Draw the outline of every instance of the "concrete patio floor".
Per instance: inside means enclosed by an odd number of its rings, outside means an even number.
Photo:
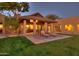
[[[54,36],[48,36],[48,37],[36,35],[36,36],[29,34],[31,35],[27,35],[23,34],[25,35],[19,35],[20,36],[26,36],[24,37],[29,38],[27,39],[31,41],[31,42],[35,44],[39,44],[52,41],[59,40],[71,37],[73,36],[63,35],[59,35],[61,34]],[[12,35],[6,36],[4,35],[0,35],[0,39],[3,38],[12,37],[14,37],[19,36],[17,35]]]
[[[29,36],[26,35],[25,37],[27,38],[35,44],[39,44],[52,41],[59,40],[71,37],[73,36],[63,35],[59,35],[55,37],[51,36],[48,37],[38,36],[29,35]]]

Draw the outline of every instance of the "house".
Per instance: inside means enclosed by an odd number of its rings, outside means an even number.
[[[56,25],[57,21],[54,21],[43,16],[39,13],[34,13],[34,14],[26,16],[24,16],[20,18],[21,28],[21,32],[24,31],[22,32],[26,34],[27,33],[31,33],[35,35],[36,34],[40,33],[41,30],[42,32],[42,30],[46,32],[51,32],[51,33],[55,32],[54,25],[55,23]]]
[[[20,24],[18,28],[19,30],[18,29],[19,34],[31,34],[35,35],[40,34],[42,30],[46,33],[50,33],[48,32],[53,33],[57,33],[70,34],[75,34],[79,35],[79,16],[75,16],[61,19],[59,20],[60,19],[56,20],[52,20],[45,17],[39,13],[34,13],[34,14],[26,16],[15,15],[17,16],[15,17],[19,20],[19,24]],[[0,14],[0,34],[13,34],[11,35],[16,34],[18,33],[15,32],[14,34],[13,31],[10,31],[8,28],[6,29],[4,25],[5,23],[5,19],[6,21],[5,16]],[[8,30],[9,32],[5,31]],[[11,32],[12,32],[13,33],[9,33]]]
[[[62,33],[66,34],[70,34],[74,35],[72,34],[79,35],[79,16],[73,16],[71,17],[70,17],[59,20],[59,22]]]
[[[57,23],[57,21],[52,21],[51,19],[49,19],[41,15],[40,13],[35,13],[31,15],[28,15],[28,16],[20,16],[20,15],[16,15],[16,17],[19,21],[20,24],[18,28],[19,28],[19,34],[28,34],[28,33],[32,33],[34,35],[39,33],[40,34],[41,30],[45,31],[47,33],[47,32],[50,32],[52,33],[55,32],[55,29],[54,29],[54,24],[56,24]],[[1,17],[3,18],[0,18],[2,20],[0,25],[0,29],[1,29],[1,34],[14,34],[13,31],[9,30],[8,28],[6,29],[4,25],[5,24],[5,21],[6,19],[5,19],[4,15],[1,16],[0,14]],[[3,17],[2,16],[3,16]],[[4,20],[4,21],[3,20]],[[8,30],[8,31],[7,30]],[[16,34],[16,33],[15,34]]]

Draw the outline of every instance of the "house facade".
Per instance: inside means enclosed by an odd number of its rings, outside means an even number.
[[[34,14],[26,16],[24,16],[16,15],[16,17],[19,21],[18,34],[25,34],[29,35],[27,34],[40,35],[42,30],[43,31],[46,33],[50,33],[48,32],[53,33],[57,33],[70,34],[75,34],[79,35],[79,17],[78,16],[74,17],[69,17],[64,19],[58,20],[52,20],[47,18],[43,16],[39,13],[34,13]],[[13,33],[13,31],[10,31],[7,27],[7,30],[4,25],[5,24],[5,20],[6,20],[4,16],[5,15],[1,15],[0,13],[0,33],[1,35],[4,34],[2,35],[11,34],[13,35],[14,34],[14,35],[18,33],[17,32]]]
[[[62,33],[61,31],[61,33],[69,34],[74,35],[79,35],[79,16],[75,16],[66,18],[63,19],[58,21],[60,25]]]
[[[43,32],[48,33],[48,32],[52,33],[56,31],[54,27],[56,27],[53,25],[57,24],[57,21],[52,21],[52,20],[47,18],[43,16],[39,13],[34,13],[34,14],[26,16],[24,16],[16,15],[16,19],[17,17],[19,21],[19,25],[20,24],[18,28],[19,30],[18,29],[19,34],[31,34],[36,35],[41,33],[41,31],[45,31]],[[1,20],[0,26],[1,32],[0,34],[6,34],[4,35],[9,34],[13,34],[11,35],[16,34],[18,33],[15,32],[14,34],[13,31],[12,31],[7,28],[5,28],[4,23],[5,25],[5,20],[6,20],[4,16],[5,15],[0,16],[3,18],[0,18]],[[10,26],[10,28],[11,28],[11,27]]]
[[[55,32],[55,30],[54,25],[58,22],[56,21],[52,21],[52,20],[47,18],[43,16],[39,13],[37,13],[27,16],[25,16],[20,18],[21,25],[20,29],[21,27],[21,32],[24,33],[25,34],[32,33],[34,35],[39,34],[40,36],[41,31],[44,31],[46,33],[50,32],[51,33]],[[24,32],[22,32],[22,31],[23,31]]]

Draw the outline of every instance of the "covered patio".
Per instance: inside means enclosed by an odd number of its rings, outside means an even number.
[[[41,35],[41,31],[44,31],[46,33],[52,33],[56,32],[56,28],[55,27],[57,23],[57,21],[54,21],[50,19],[40,16],[34,16],[33,15],[29,16],[21,17],[20,24],[20,29],[22,33],[28,35],[28,34],[37,35]]]
[[[22,25],[23,29],[22,30],[25,37],[27,38],[35,44],[39,44],[52,41],[63,39],[71,37],[71,36],[59,34],[57,34],[57,32],[61,32],[61,28],[57,26],[60,26],[57,21],[53,21],[44,17],[28,16],[26,17],[24,17],[21,22],[22,22],[23,27]],[[48,35],[49,36],[45,35],[42,35],[41,31],[44,31],[46,35],[47,33]],[[49,35],[51,34],[53,34],[54,35]],[[49,33],[50,33],[50,34],[49,34]]]

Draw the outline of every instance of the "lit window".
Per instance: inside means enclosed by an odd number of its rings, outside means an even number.
[[[65,29],[69,31],[72,31],[73,30],[73,26],[71,25],[65,25]]]
[[[31,20],[30,18],[30,22],[33,22],[32,18]]]
[[[26,25],[26,28],[29,28],[29,25]]]
[[[0,29],[4,28],[3,27],[2,23],[1,25],[0,23]]]
[[[79,23],[77,26],[77,30],[79,31]]]
[[[30,25],[30,29],[33,29],[33,25],[31,23]]]
[[[51,29],[49,25],[48,27],[48,31],[50,34],[51,30],[50,32]]]
[[[41,28],[40,24],[39,26],[38,24],[38,30],[42,29]]]

